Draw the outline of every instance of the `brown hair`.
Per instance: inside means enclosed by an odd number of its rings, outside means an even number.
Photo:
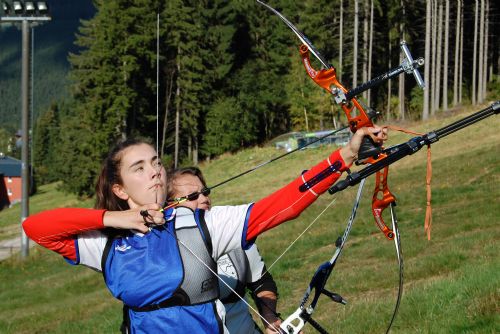
[[[172,200],[175,192],[173,184],[176,178],[182,175],[191,175],[197,177],[202,182],[203,187],[207,187],[207,185],[203,175],[200,169],[196,167],[186,167],[182,168],[169,170],[167,174],[167,200]]]
[[[110,151],[103,163],[101,171],[95,187],[96,197],[94,208],[99,209],[104,209],[114,211],[121,211],[130,209],[128,203],[116,196],[112,190],[113,184],[122,184],[122,181],[120,173],[120,169],[122,157],[122,153],[126,148],[137,145],[144,144],[151,145],[147,141],[139,139],[130,138],[120,142]]]

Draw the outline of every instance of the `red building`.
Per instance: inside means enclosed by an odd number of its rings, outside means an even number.
[[[22,161],[4,155],[0,152],[0,210],[5,207],[9,207],[14,204],[21,201],[22,197],[22,192],[21,169]]]

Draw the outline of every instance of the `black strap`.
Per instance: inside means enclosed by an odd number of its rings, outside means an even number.
[[[245,293],[244,292],[242,296],[240,296],[233,292],[231,292],[227,297],[223,298],[220,299],[223,304],[228,304],[235,303],[239,301],[244,297]],[[235,290],[237,291],[236,288]],[[245,291],[244,289],[243,291]]]
[[[201,232],[207,248],[208,254],[212,255],[213,248],[212,243],[211,237],[205,219],[205,210],[197,210],[198,214],[198,218],[199,224],[197,225],[201,228]]]
[[[114,239],[120,236],[121,236],[124,231],[122,230],[111,228],[107,228],[103,230],[103,232],[107,237],[107,241],[101,258],[101,268],[104,279],[105,279],[105,268],[110,249],[113,243]]]
[[[123,316],[122,323],[120,327],[120,332],[123,334],[129,334],[130,332],[130,325],[129,308],[128,306],[124,304],[123,307]]]
[[[321,171],[310,179],[304,182],[299,188],[299,192],[304,192],[313,187],[321,181],[323,180],[335,172],[339,171],[342,165],[340,161],[335,161],[333,164],[327,167],[323,170]]]
[[[192,304],[186,303],[186,298],[183,297],[182,294],[174,294],[173,296],[159,303],[155,304],[151,304],[146,306],[140,307],[136,307],[128,306],[130,309],[136,312],[149,312],[157,310],[174,306],[187,306]]]
[[[269,291],[274,292],[277,296],[278,294],[278,290],[277,285],[272,276],[270,272],[268,272],[266,266],[264,265],[261,276],[257,281],[253,282],[247,284],[248,287],[256,296],[259,292],[264,291]]]

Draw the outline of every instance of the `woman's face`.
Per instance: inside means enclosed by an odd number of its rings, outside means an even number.
[[[147,204],[155,203],[162,204],[166,196],[166,174],[165,170],[157,156],[156,150],[147,144],[140,144],[128,147],[121,152],[120,174],[122,179],[122,185],[117,184],[113,185],[113,192],[120,198],[127,201],[130,207],[133,208]]]
[[[176,198],[183,197],[196,192],[200,192],[204,187],[202,183],[198,177],[190,174],[184,174],[176,177],[172,182],[172,187],[174,191],[173,197]],[[193,210],[197,209],[209,210],[211,206],[211,202],[209,197],[202,194],[200,194],[196,200],[182,202],[182,206],[188,207]]]

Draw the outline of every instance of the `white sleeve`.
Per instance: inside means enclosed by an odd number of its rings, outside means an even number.
[[[92,230],[78,235],[77,244],[77,264],[84,265],[98,271],[102,271],[101,265],[101,261],[105,246],[108,239],[101,231],[96,230]]]
[[[245,251],[248,260],[249,266],[249,273],[248,282],[251,283],[259,280],[262,276],[264,270],[265,264],[258,250],[257,245],[253,244],[250,248]]]
[[[213,251],[212,255],[214,259],[217,259],[224,254],[234,249],[243,248],[247,245],[246,239],[247,221],[247,214],[251,204],[246,205],[232,206],[214,206],[211,210],[206,212],[205,217],[205,221],[211,237]]]

